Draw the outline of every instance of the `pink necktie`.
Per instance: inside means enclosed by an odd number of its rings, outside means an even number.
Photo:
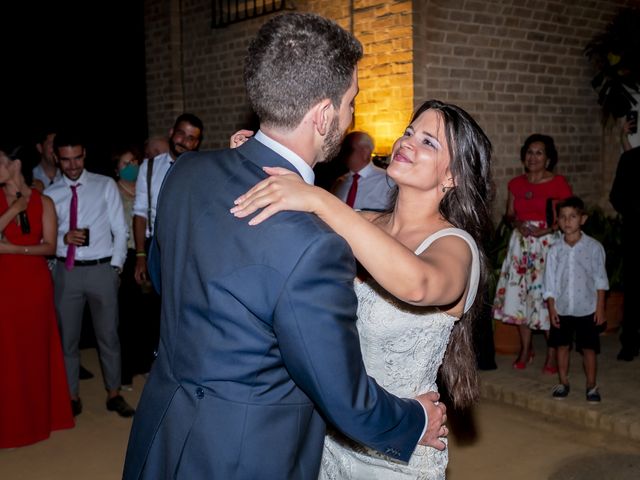
[[[354,205],[357,192],[358,184],[358,180],[360,176],[358,173],[354,173],[352,177],[352,183],[348,192],[348,193],[346,201],[347,205],[348,205],[353,208]]]
[[[78,199],[76,190],[78,185],[75,185],[70,187],[72,191],[72,195],[70,205],[69,230],[75,230],[77,227],[77,215]],[[65,263],[65,267],[68,271],[72,270],[74,265],[76,245],[70,243],[68,246],[66,258]]]

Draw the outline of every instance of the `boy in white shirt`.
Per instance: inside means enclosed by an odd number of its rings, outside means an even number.
[[[570,388],[568,377],[569,363],[569,352],[575,335],[576,349],[582,353],[584,370],[586,377],[586,398],[588,402],[598,403],[601,399],[596,382],[596,373],[597,369],[596,356],[600,351],[598,327],[605,322],[604,310],[605,292],[609,288],[605,265],[605,254],[603,246],[596,240],[583,233],[581,229],[587,218],[582,200],[577,197],[570,197],[559,203],[556,208],[560,230],[563,232],[563,241],[555,242],[548,253],[544,279],[544,297],[547,302],[552,325],[549,338],[549,346],[558,348],[559,384],[553,389],[552,396],[557,399],[564,399],[569,394]]]

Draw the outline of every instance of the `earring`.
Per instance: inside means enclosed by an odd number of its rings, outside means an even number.
[[[444,184],[440,184],[442,185],[442,193],[445,193],[446,191],[446,186],[445,188]]]

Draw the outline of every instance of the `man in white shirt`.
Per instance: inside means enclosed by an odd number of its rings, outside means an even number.
[[[394,184],[392,180],[387,178],[385,170],[374,165],[371,160],[374,149],[373,139],[365,132],[354,131],[348,134],[344,140],[342,150],[345,156],[345,162],[349,172],[338,178],[332,189],[332,193],[356,210],[373,210],[382,211],[389,208]]]
[[[84,168],[86,153],[83,140],[73,134],[62,132],[56,135],[53,148],[64,176],[44,191],[54,202],[58,219],[57,260],[53,273],[55,292],[55,305],[57,311],[73,413],[77,416],[83,410],[79,394],[79,345],[84,305],[88,302],[98,345],[99,356],[107,392],[107,409],[125,417],[131,417],[135,412],[120,394],[121,370],[121,356],[118,334],[118,310],[117,295],[120,273],[125,260],[128,231],[120,195],[114,181],[108,177],[88,172]]]
[[[136,260],[135,277],[136,281],[141,284],[148,280],[147,267],[147,242],[152,236],[155,219],[158,196],[165,177],[169,169],[182,153],[190,151],[197,151],[201,142],[204,129],[202,121],[195,115],[188,113],[183,113],[176,120],[169,132],[169,150],[155,157],[145,159],[140,168],[136,184],[136,195],[133,210],[133,231],[137,256]],[[148,173],[149,165],[152,165],[151,181],[148,185]]]
[[[159,193],[169,169],[183,152],[197,151],[201,142],[204,131],[202,121],[196,116],[186,112],[178,117],[169,132],[168,149],[161,153],[144,160],[139,170],[136,185],[136,193],[133,209],[133,231],[136,254],[136,263],[134,273],[135,281],[141,285],[148,282],[147,261],[148,245],[153,234]],[[139,319],[140,330],[144,331],[143,342],[137,346],[142,370],[150,370],[158,345],[160,330],[160,296],[151,288],[148,294],[143,296],[144,317]],[[164,147],[161,140],[152,138],[147,145],[150,156]]]
[[[52,129],[44,129],[37,140],[36,148],[40,155],[40,162],[33,169],[33,179],[42,182],[42,189],[46,188],[59,179],[62,175],[56,164],[56,160],[53,149],[53,145],[56,132]]]

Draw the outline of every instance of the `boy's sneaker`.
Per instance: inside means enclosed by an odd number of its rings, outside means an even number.
[[[554,387],[552,394],[553,398],[558,399],[565,399],[568,395],[570,391],[570,387],[569,384],[559,384]]]
[[[586,398],[587,402],[592,403],[598,403],[601,401],[601,397],[598,391],[598,387],[596,386],[592,388],[587,388],[586,393]]]

